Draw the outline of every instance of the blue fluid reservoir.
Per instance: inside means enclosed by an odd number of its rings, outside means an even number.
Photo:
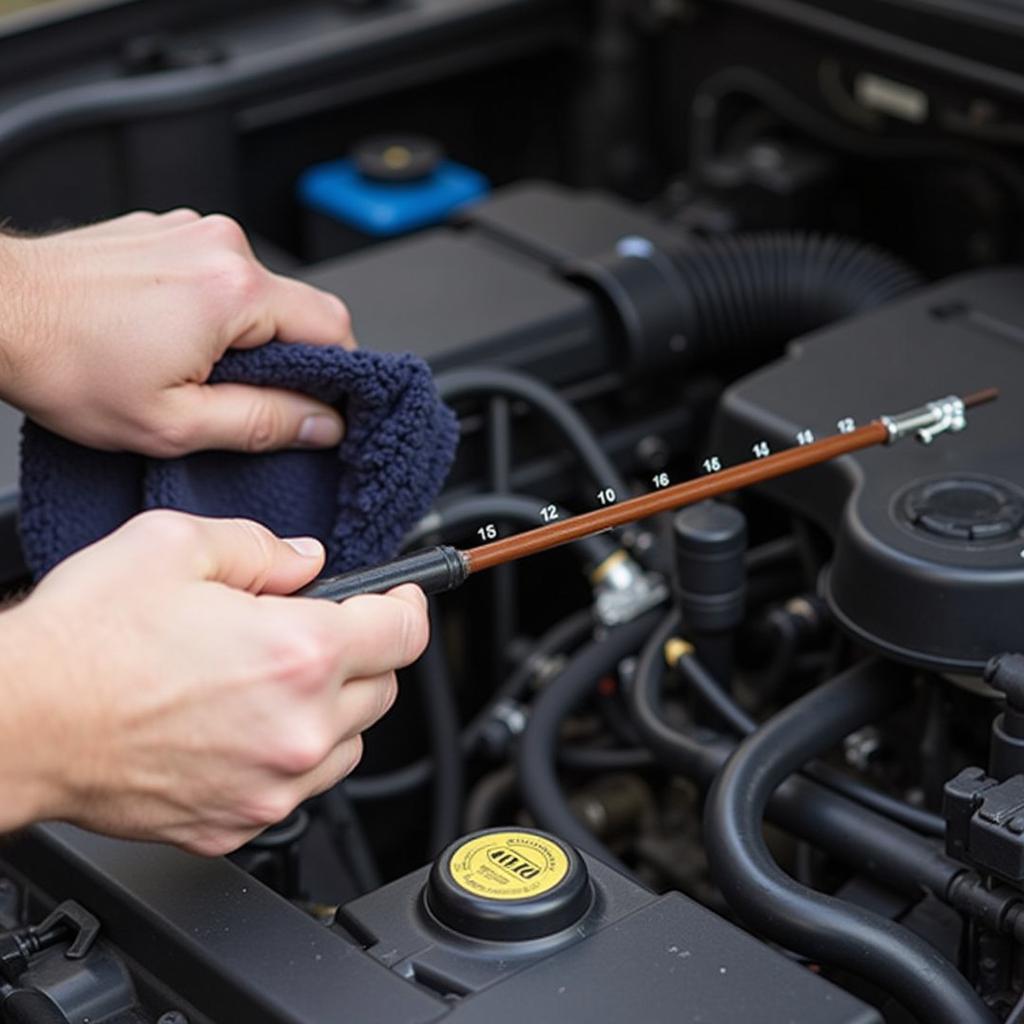
[[[367,141],[356,148],[351,156],[309,167],[298,179],[299,202],[320,222],[324,217],[366,241],[391,238],[443,222],[455,209],[484,197],[490,189],[487,179],[477,171],[446,158],[434,142],[416,137],[385,137]]]

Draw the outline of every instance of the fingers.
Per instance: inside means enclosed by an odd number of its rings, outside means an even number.
[[[299,802],[327,791],[349,775],[358,766],[363,754],[363,740],[360,734],[340,742],[319,766],[302,779]]]
[[[316,576],[322,568],[325,552],[320,541],[308,537],[280,539],[264,526],[248,520],[205,518],[168,510],[152,510],[136,517],[118,531],[124,545],[123,554],[138,567],[155,558],[162,569],[186,579],[219,582],[236,589],[265,594],[288,594],[303,586]]]
[[[243,348],[258,346],[273,338],[287,342],[298,342],[317,345],[338,345],[348,349],[356,348],[349,311],[339,298],[303,282],[267,272],[261,280],[260,295],[261,314],[253,317],[252,326],[233,341],[232,347]]]
[[[254,453],[286,448],[324,448],[336,446],[344,437],[344,423],[337,411],[307,396],[280,389],[233,384],[195,385],[183,385],[174,396],[175,407],[171,415],[177,424],[188,424],[187,430],[181,428],[172,443],[175,455],[202,449],[236,450]]]
[[[335,733],[340,741],[352,738],[366,731],[379,721],[392,708],[398,693],[397,675],[392,671],[370,679],[353,679],[344,682],[334,701]]]
[[[262,525],[246,520],[201,520],[200,536],[196,546],[202,578],[254,593],[273,594],[288,594],[310,582],[321,570],[325,556],[324,548],[318,540],[308,537],[280,539]]]
[[[342,642],[341,655],[342,675],[349,679],[363,679],[377,676],[408,665],[420,657],[429,639],[429,627],[425,598],[418,587],[403,586],[385,595],[368,595],[350,598],[336,607],[335,618],[338,635]]]

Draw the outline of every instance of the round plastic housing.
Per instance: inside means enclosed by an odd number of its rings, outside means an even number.
[[[532,940],[556,934],[580,921],[591,905],[592,891],[586,866],[573,847],[545,833],[526,829],[493,829],[465,836],[448,847],[435,862],[428,877],[425,896],[428,911],[441,923],[461,935],[497,942]]]
[[[747,543],[746,519],[738,508],[712,499],[683,509],[673,517],[673,537],[675,560],[675,592],[680,609],[689,628],[698,633],[722,632],[732,629],[742,621],[746,589],[746,572],[744,559]]]

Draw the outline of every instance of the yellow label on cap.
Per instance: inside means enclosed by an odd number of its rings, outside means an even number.
[[[569,871],[569,861],[565,852],[558,844],[544,837],[525,832],[496,832],[470,839],[457,848],[449,861],[449,871],[454,882],[464,890],[484,898],[498,900],[515,900],[535,897],[551,890],[563,880]]]

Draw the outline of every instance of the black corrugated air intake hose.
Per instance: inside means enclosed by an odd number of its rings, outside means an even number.
[[[899,297],[921,284],[920,276],[902,261],[875,247],[841,237],[795,232],[775,232],[725,237],[701,243],[673,258],[690,305],[687,318],[694,345],[702,354],[722,353],[724,349],[757,351],[783,343],[832,322],[867,311]]]
[[[871,245],[841,237],[802,232],[766,232],[693,242],[689,247],[672,251],[641,236],[622,237],[611,252],[562,267],[562,272],[600,292],[618,313],[633,372],[652,372],[681,363],[705,363],[722,357],[765,360],[791,339],[841,319],[863,313],[902,296],[923,282],[917,273],[899,259]]]

